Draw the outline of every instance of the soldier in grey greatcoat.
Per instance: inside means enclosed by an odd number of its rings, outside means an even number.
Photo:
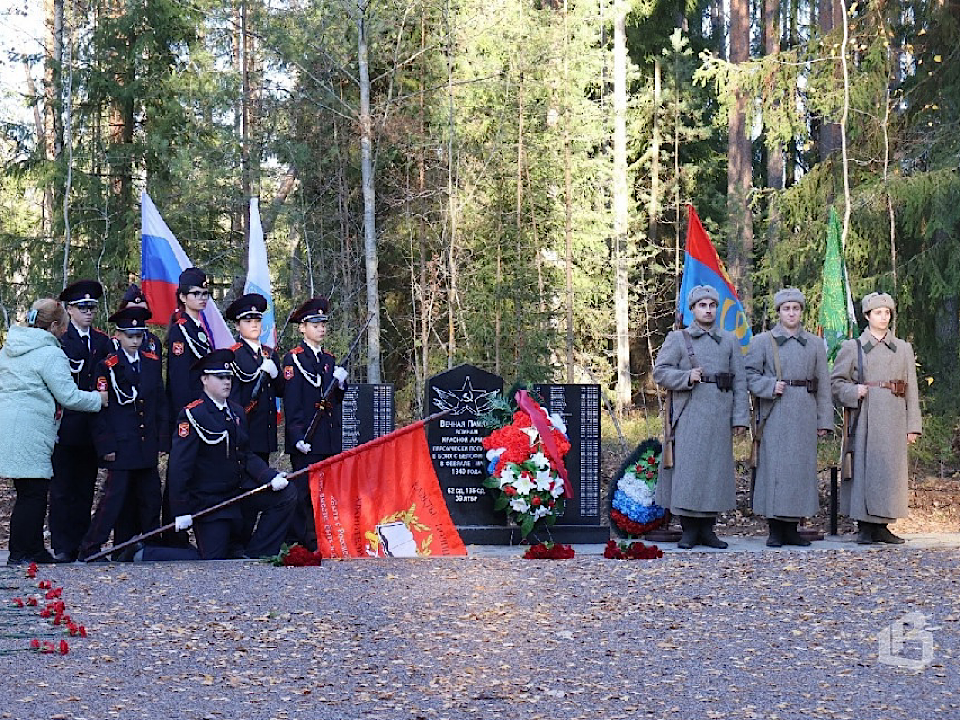
[[[862,299],[862,310],[869,324],[859,338],[845,341],[838,352],[831,377],[832,391],[837,404],[850,408],[859,408],[854,421],[852,476],[841,484],[840,511],[859,521],[858,544],[884,543],[899,544],[905,541],[889,531],[888,524],[908,515],[908,444],[913,444],[922,432],[914,353],[909,343],[894,336],[889,327],[895,308],[893,299],[887,293],[871,293]]]
[[[671,469],[661,466],[655,501],[679,517],[684,532],[677,547],[688,549],[700,544],[717,548],[726,548],[727,544],[718,538],[713,530],[717,514],[735,508],[735,483],[732,433],[743,434],[749,422],[749,404],[741,347],[737,337],[715,325],[719,298],[717,291],[713,286],[699,285],[690,290],[687,301],[694,314],[695,322],[685,329],[669,333],[656,359],[653,376],[658,385],[673,393],[672,433],[674,440],[674,465]]]
[[[769,527],[768,546],[779,547],[785,544],[806,546],[811,543],[798,534],[797,525],[801,518],[814,515],[819,509],[817,478],[817,437],[825,435],[833,429],[833,411],[825,346],[822,339],[806,331],[801,324],[805,298],[797,288],[787,288],[776,293],[773,301],[780,320],[772,329],[753,337],[745,362],[748,387],[755,398],[757,419],[755,431],[759,440],[753,506],[754,512],[767,518]]]

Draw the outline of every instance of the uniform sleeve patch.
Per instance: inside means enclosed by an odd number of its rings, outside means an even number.
[[[107,391],[108,387],[106,377],[102,376],[97,378],[97,390],[103,392]]]
[[[294,376],[294,370],[293,366],[284,366],[284,376],[285,380],[292,380]]]
[[[179,437],[184,438],[188,437],[190,430],[190,426],[189,422],[181,422],[178,426],[178,433]]]
[[[172,353],[178,356],[183,355],[185,348],[184,343],[180,342],[174,342],[172,345]]]

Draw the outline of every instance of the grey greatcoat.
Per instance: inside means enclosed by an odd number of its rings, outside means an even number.
[[[888,388],[870,387],[862,402],[854,440],[853,478],[841,484],[840,511],[857,520],[876,523],[886,523],[908,515],[908,458],[906,434],[911,433],[921,434],[921,420],[914,355],[911,345],[888,332],[883,342],[878,342],[867,328],[859,338],[863,348],[864,376],[866,382],[900,380],[906,383],[905,397],[896,397]],[[833,395],[837,404],[850,408],[857,408],[858,360],[857,339],[843,342],[836,359],[831,377]]]
[[[653,376],[658,385],[673,392],[674,468],[661,467],[655,497],[657,503],[677,515],[708,516],[735,508],[735,481],[732,442],[732,427],[749,425],[749,402],[740,343],[732,333],[716,328],[707,332],[694,323],[688,329],[696,361],[705,376],[726,372],[734,374],[733,391],[720,391],[715,383],[703,382],[689,385],[690,371],[693,367],[681,331],[670,332],[657,356]]]
[[[768,518],[793,521],[816,514],[819,508],[817,477],[817,430],[833,430],[834,416],[826,354],[822,339],[802,329],[793,337],[778,323],[774,328],[753,338],[745,362],[748,388],[757,400],[758,423],[763,423],[758,459],[753,505],[754,512]],[[782,395],[775,398],[774,390],[777,377],[774,353],[775,342],[779,356],[781,373],[780,380],[796,381],[816,380],[817,391],[811,394],[806,387],[787,385]]]

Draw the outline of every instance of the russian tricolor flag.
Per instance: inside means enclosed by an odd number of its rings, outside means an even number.
[[[176,294],[180,272],[193,265],[164,221],[149,195],[144,191],[141,195],[142,226],[141,231],[141,286],[152,314],[151,323],[165,325],[177,307]],[[215,348],[230,348],[234,343],[234,339],[212,297],[206,305],[203,316]]]
[[[250,198],[250,237],[248,253],[248,274],[245,282],[244,293],[256,293],[262,295],[267,301],[267,308],[262,317],[262,329],[260,339],[262,344],[275,348],[277,347],[277,332],[275,310],[272,297],[266,245],[259,211],[258,198]]]
[[[682,315],[684,327],[694,322],[693,312],[687,307],[686,298],[693,287],[699,285],[710,285],[717,289],[719,296],[717,319],[719,326],[737,336],[745,352],[752,338],[752,332],[744,310],[733,285],[725,270],[716,250],[705,231],[693,206],[688,204],[688,227],[684,266],[681,286],[677,301],[677,312]]]

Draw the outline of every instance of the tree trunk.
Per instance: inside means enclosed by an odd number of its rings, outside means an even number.
[[[729,112],[728,163],[728,223],[729,231],[727,253],[728,269],[746,313],[750,316],[752,308],[752,281],[751,276],[754,239],[750,198],[752,186],[752,163],[751,142],[745,126],[748,97],[741,89],[735,88],[735,105]],[[749,59],[749,39],[750,27],[749,0],[731,0],[730,46],[730,61],[735,64],[744,62]]]
[[[767,252],[775,257],[776,247],[780,229],[779,196],[784,187],[784,154],[782,146],[772,146],[768,144],[766,165],[767,187],[772,191],[769,195],[766,240],[767,238]],[[780,39],[779,16],[780,4],[779,0],[764,0],[764,49],[767,56],[780,53]],[[776,278],[771,278],[770,292],[776,292]]]
[[[821,36],[826,36],[842,23],[843,13],[843,5],[842,0],[820,0],[818,8],[818,21],[820,26]],[[821,120],[819,134],[819,154],[821,161],[827,160],[828,156],[841,148],[841,131],[840,124],[835,122],[828,122],[825,118]]]
[[[626,85],[627,59],[625,23],[627,7],[622,0],[618,0],[615,7],[614,30],[614,91],[613,224],[613,251],[615,270],[614,303],[616,336],[616,363],[617,369],[616,400],[618,411],[630,405],[632,396],[630,368],[629,317],[629,285],[627,251],[628,229],[628,202],[626,124],[627,98]]]
[[[563,108],[564,188],[565,222],[564,228],[565,246],[566,322],[565,342],[566,348],[566,381],[569,385],[574,382],[575,373],[574,360],[575,335],[574,324],[573,259],[573,211],[572,168],[570,132],[571,118],[569,75],[569,33],[567,0],[563,1],[564,48],[563,53]]]
[[[381,383],[381,365],[378,260],[376,230],[374,174],[372,160],[372,123],[370,111],[370,86],[366,24],[366,5],[362,5],[357,18],[358,36],[358,63],[360,94],[361,170],[364,207],[364,249],[366,276],[367,313],[370,320],[367,339],[367,383]]]

